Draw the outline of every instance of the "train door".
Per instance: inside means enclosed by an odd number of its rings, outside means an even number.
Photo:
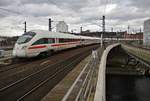
[[[51,50],[55,50],[55,48],[53,46],[56,42],[55,38],[48,38],[48,47],[49,45],[48,49]]]
[[[55,48],[53,49],[57,51],[58,49],[59,51],[59,46],[58,45],[59,43],[59,39],[57,38],[55,38],[55,46],[52,48]]]

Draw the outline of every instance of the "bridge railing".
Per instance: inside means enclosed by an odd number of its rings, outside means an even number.
[[[65,95],[62,100],[63,101],[71,101],[69,100],[74,93],[73,93],[74,91],[73,90],[77,87],[79,83],[81,83],[79,87],[78,94],[75,94],[75,96],[74,101],[104,101],[106,100],[105,91],[105,78],[106,72],[105,74],[106,66],[107,56],[111,49],[120,45],[121,44],[115,44],[108,46],[104,51],[101,57],[102,50],[101,49],[97,50],[94,52],[92,52],[93,55],[91,57],[89,61],[82,70],[79,75],[74,82]],[[82,79],[82,76],[85,75],[84,79]],[[94,55],[94,53],[95,53],[97,54]],[[99,58],[100,56],[101,58],[101,59]],[[97,55],[98,53],[98,56],[95,55]]]
[[[93,88],[97,87],[96,86],[95,76],[97,72],[96,69],[97,67],[98,69],[98,65],[100,60],[99,56],[100,56],[102,52],[102,48],[101,50],[100,48],[96,50],[93,50],[92,55],[91,55],[89,60],[88,62],[82,70],[74,82],[65,95],[62,100],[63,101],[67,101],[71,98],[72,94],[74,91],[74,90],[77,86],[79,87],[78,92],[78,94],[74,94],[75,96],[74,101],[85,101],[89,99],[91,95]],[[79,85],[80,83],[80,86],[78,86]]]
[[[115,47],[119,46],[121,44],[116,43],[118,44],[114,44],[107,47],[103,53],[103,55],[102,55],[100,64],[99,68],[98,77],[96,89],[94,100],[95,101],[106,101],[105,89],[105,85],[106,73],[106,65],[108,53],[111,52],[109,51]]]

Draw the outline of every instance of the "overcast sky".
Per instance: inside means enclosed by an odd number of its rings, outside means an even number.
[[[53,18],[51,19],[55,22],[52,23],[53,29],[55,32],[55,26],[58,21],[60,21],[64,20],[69,26],[69,31],[72,29],[77,32],[79,32],[80,28],[80,26],[83,26],[83,30],[100,31],[101,29],[100,25],[101,23],[101,16],[105,14],[106,16],[106,31],[110,31],[112,26],[114,29],[114,31],[127,30],[127,26],[130,25],[131,30],[139,30],[143,25],[144,20],[148,19],[150,16],[150,0],[0,0],[0,35],[9,36],[20,35],[23,33],[24,29],[24,21],[27,21],[27,30],[37,29],[41,29],[48,30],[48,18]]]

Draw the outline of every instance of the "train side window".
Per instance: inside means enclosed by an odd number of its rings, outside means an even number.
[[[64,39],[60,38],[59,41],[59,43],[64,43]]]
[[[40,39],[33,43],[32,45],[45,44],[49,43],[48,42],[48,39],[47,38],[43,38],[41,39]]]
[[[55,43],[55,40],[53,38],[49,38],[51,39],[48,39],[48,44],[53,43]]]
[[[59,41],[60,43],[71,42],[77,41],[77,39],[59,39]]]
[[[44,44],[48,44],[48,38],[43,38],[44,42]]]

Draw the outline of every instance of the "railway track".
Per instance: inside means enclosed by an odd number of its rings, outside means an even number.
[[[23,66],[21,65],[22,66],[13,67],[13,68],[6,71],[0,73],[0,88],[1,88],[8,85],[13,82],[17,80],[25,77],[33,73],[34,72],[38,71],[48,65],[51,65],[55,63],[68,58],[80,52],[80,51],[84,51],[89,48],[93,48],[98,46],[96,45],[92,45],[94,46],[83,47],[85,48],[81,47],[83,48],[72,49],[58,53],[59,54],[55,54],[50,57],[43,59],[35,61],[31,61],[28,65],[26,62]],[[73,53],[75,54],[72,54]]]
[[[20,68],[20,66],[30,65],[32,63],[33,64],[37,64],[35,63],[41,61],[42,62],[46,60],[48,58],[43,59],[37,58],[32,58],[30,59],[23,59],[19,60],[16,62],[8,65],[2,66],[0,68],[0,73],[8,71],[16,68]]]
[[[134,45],[131,45],[132,47],[139,48],[150,51],[150,47],[145,47],[141,45],[136,45],[138,46]]]
[[[0,65],[0,73],[8,71],[12,69],[19,68],[21,66],[27,65],[28,64],[32,64],[30,63],[35,64],[35,62],[37,62],[41,61],[42,62],[46,60],[47,59],[49,58],[47,57],[35,57],[33,58],[24,59],[20,59],[12,58],[12,61],[11,59],[12,63],[7,65]],[[52,55],[54,55],[53,53]]]
[[[69,58],[58,63],[56,63],[52,65],[47,65],[42,69],[27,76],[12,83],[0,89],[0,99],[2,99],[4,101],[12,101],[16,100],[20,101],[21,100],[25,100],[27,101],[32,100],[36,101],[39,100],[63,78],[70,70],[86,56],[91,52],[92,47],[88,49]],[[48,88],[46,89],[42,90],[44,89],[42,88]]]
[[[31,63],[28,61],[29,62],[25,61],[20,63],[11,64],[4,66],[0,66],[0,73],[11,70],[12,69],[19,67],[23,65]],[[24,64],[24,62],[25,62],[25,63]]]
[[[41,57],[35,57],[37,58],[23,59],[22,59],[16,62],[15,60],[15,63],[14,63],[7,65],[0,66],[0,73],[8,71],[12,69],[19,68],[21,67],[19,66],[23,66],[26,65],[31,64],[32,61],[32,64],[36,64],[36,62],[42,62],[48,59],[49,59],[49,58],[45,58],[41,59]],[[57,54],[61,54],[63,52],[57,52]],[[62,50],[65,51],[67,50]],[[50,56],[50,58],[50,60],[51,58]],[[68,48],[68,50],[69,50],[69,49]],[[52,53],[52,55],[53,55],[53,54]],[[14,59],[13,58],[13,60],[14,60]]]

